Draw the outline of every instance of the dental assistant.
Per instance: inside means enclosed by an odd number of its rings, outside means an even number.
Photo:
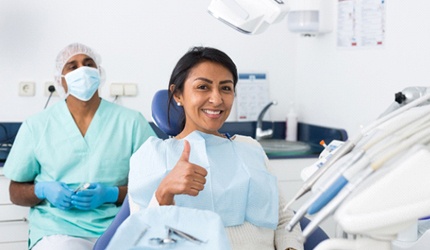
[[[285,202],[279,192],[276,178],[268,170],[268,159],[260,144],[251,137],[223,134],[218,132],[230,114],[234,100],[237,80],[237,69],[230,57],[220,50],[208,47],[194,47],[179,60],[172,73],[168,88],[171,101],[184,108],[184,114],[181,132],[173,138],[162,140],[151,136],[131,158],[130,163],[129,202],[131,214],[151,206],[169,206],[173,205],[213,211],[221,217],[233,250],[268,250],[303,249],[303,244],[299,242],[300,228],[296,227],[291,233],[284,228],[293,215],[293,211],[283,211]],[[202,224],[200,230],[209,230]]]
[[[11,180],[9,189],[11,201],[16,205],[29,206],[29,249],[59,249],[63,250],[92,249],[95,241],[105,230],[119,210],[127,191],[129,164],[130,157],[143,143],[147,138],[156,135],[146,119],[138,112],[107,101],[99,97],[98,88],[104,77],[100,56],[89,47],[78,43],[73,43],[64,48],[56,57],[56,72],[57,90],[65,89],[66,98],[24,121],[20,128],[4,167],[4,175]],[[85,190],[77,191],[78,186],[88,183]]]

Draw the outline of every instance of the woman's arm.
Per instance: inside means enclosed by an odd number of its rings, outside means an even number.
[[[300,224],[297,224],[291,232],[290,232],[285,228],[294,215],[293,211],[288,208],[285,212],[284,209],[286,202],[282,195],[281,190],[279,193],[279,219],[278,226],[275,232],[275,239],[276,249],[286,249],[290,248],[300,250],[304,248],[303,244],[298,240],[301,236],[301,232]]]

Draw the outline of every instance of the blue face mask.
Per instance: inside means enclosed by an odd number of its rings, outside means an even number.
[[[82,101],[88,101],[94,94],[97,90],[100,84],[100,74],[98,69],[90,67],[84,66],[73,71],[68,73],[64,76],[67,83],[68,93],[73,96]]]

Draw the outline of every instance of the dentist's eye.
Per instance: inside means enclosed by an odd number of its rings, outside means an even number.
[[[88,63],[84,66],[90,67],[97,68],[96,64],[94,63]]]

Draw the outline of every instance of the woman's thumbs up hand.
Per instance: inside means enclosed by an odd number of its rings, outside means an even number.
[[[191,149],[190,145],[188,141],[184,140],[184,148],[181,156],[175,166],[171,171],[161,182],[155,194],[158,202],[161,205],[174,205],[174,195],[179,194],[187,194],[192,196],[196,196],[204,189],[204,185],[206,181],[207,170],[200,166],[189,162],[189,158]]]

